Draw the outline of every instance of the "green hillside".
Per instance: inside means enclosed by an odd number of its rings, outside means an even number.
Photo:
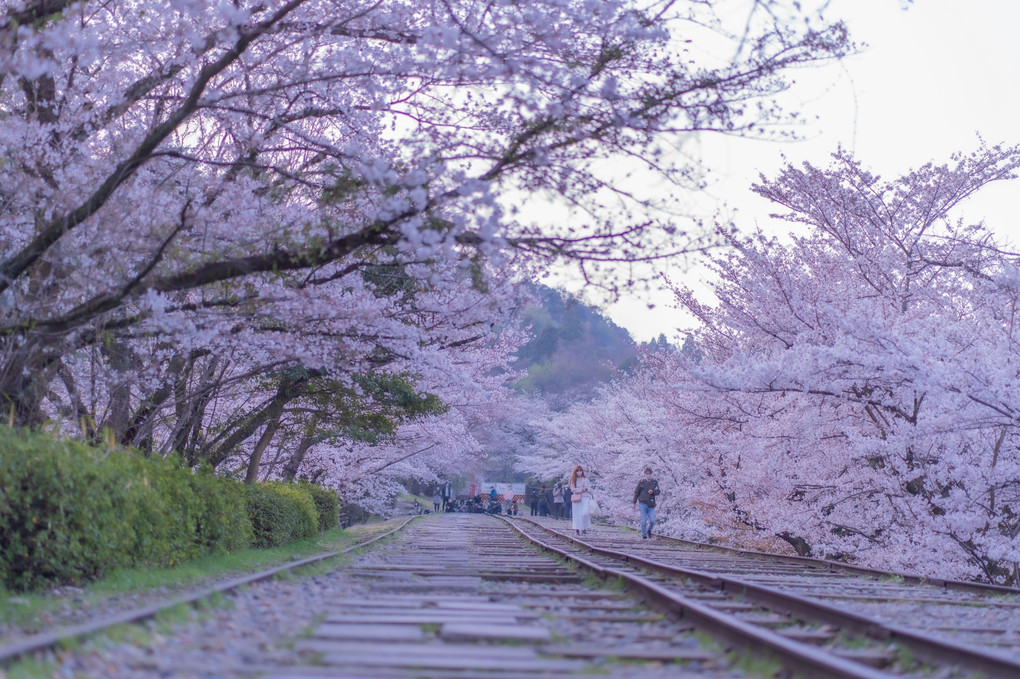
[[[535,293],[540,303],[523,313],[523,324],[529,326],[534,338],[518,350],[518,368],[527,370],[527,376],[515,385],[518,390],[544,396],[555,406],[591,397],[599,385],[610,380],[620,370],[627,370],[636,360],[638,347],[627,331],[615,324],[594,307],[585,304],[566,293],[544,286],[536,286]]]

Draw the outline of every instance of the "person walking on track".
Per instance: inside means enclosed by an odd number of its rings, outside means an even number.
[[[583,468],[578,464],[572,472],[569,483],[571,493],[572,513],[572,525],[578,535],[584,533],[591,528],[590,507],[591,491]]]
[[[660,491],[657,480],[653,477],[652,468],[645,468],[643,477],[638,483],[635,489],[633,498],[634,508],[639,510],[642,538],[647,539],[651,537],[655,518],[655,511],[656,501]]]

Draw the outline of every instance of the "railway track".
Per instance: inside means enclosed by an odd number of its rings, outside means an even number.
[[[107,631],[121,625],[136,623],[152,619],[164,612],[183,606],[187,606],[298,570],[304,567],[364,548],[398,532],[416,517],[410,517],[394,528],[370,534],[367,539],[341,550],[323,553],[206,586],[173,596],[154,600],[150,603],[125,609],[78,623],[66,625],[32,634],[21,635],[17,638],[0,640],[0,668],[24,657],[51,652],[55,649]],[[0,679],[5,676],[0,671]]]
[[[491,516],[473,514],[440,515],[416,525],[396,539],[366,555],[344,573],[344,577],[360,581],[362,590],[332,602],[318,627],[294,646],[303,662],[265,673],[266,679],[308,679],[330,677],[389,679],[525,679],[600,675],[632,679],[743,676],[730,673],[735,660],[698,635],[693,625],[682,623],[615,588],[595,585],[564,562],[547,557]]]
[[[457,514],[424,517],[331,573],[313,575],[296,582],[266,580],[230,594],[232,605],[209,611],[142,641],[105,642],[101,636],[73,651],[60,654],[53,676],[145,679],[151,677],[305,679],[329,677],[356,679],[525,679],[600,675],[623,679],[716,679],[773,675],[771,664],[762,672],[736,669],[742,657],[718,647],[694,628],[614,588],[593,583],[566,563],[543,554],[490,516]],[[273,625],[275,618],[288,618],[286,625]]]
[[[765,651],[770,645],[790,663],[818,676],[869,676],[869,670],[881,670],[881,676],[902,675],[1020,677],[1020,597],[1016,590],[973,583],[930,581],[807,559],[717,549],[673,539],[640,540],[632,531],[603,527],[580,538],[556,522],[514,519],[517,529],[568,557],[586,560],[609,576],[624,578],[688,619],[696,619],[739,643],[750,643]],[[829,657],[838,660],[831,669],[821,669]]]
[[[878,606],[881,592],[898,591],[890,610],[904,606],[904,597],[914,595],[910,605],[961,607],[1009,616],[1002,624],[1011,626],[1019,614],[1016,595],[998,592],[987,602],[980,592],[889,580],[878,575],[830,571],[817,565],[725,553],[663,540],[642,541],[622,530],[602,529],[581,538],[529,520],[455,514],[427,516],[396,529],[337,569],[287,582],[264,575],[227,591],[228,606],[195,613],[161,631],[120,642],[100,636],[72,650],[50,651],[56,676],[144,679],[150,677],[305,679],[336,677],[353,679],[523,679],[601,675],[624,679],[783,677],[882,679],[897,677],[936,679],[1020,676],[1008,645],[995,650],[956,643],[936,652],[910,645],[895,622],[868,620],[866,628],[856,627],[864,615],[851,605]],[[807,605],[836,601],[833,609],[850,617],[835,620]],[[181,604],[180,596],[165,606]]]

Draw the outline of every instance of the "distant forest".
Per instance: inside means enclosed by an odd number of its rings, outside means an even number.
[[[628,372],[636,365],[639,347],[627,331],[606,317],[596,308],[583,303],[567,293],[545,286],[535,286],[535,293],[541,304],[527,310],[523,315],[522,325],[529,327],[534,339],[518,349],[517,368],[528,372],[515,386],[519,391],[544,396],[556,410],[576,401],[590,399],[600,385],[610,381],[619,371]],[[664,334],[646,345],[650,348],[666,349],[670,346]]]

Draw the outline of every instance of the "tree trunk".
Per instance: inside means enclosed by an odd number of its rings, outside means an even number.
[[[7,348],[4,364],[0,368],[0,402],[3,408],[3,419],[17,427],[38,427],[45,423],[46,417],[42,410],[41,404],[48,391],[53,372],[60,359],[61,352],[54,346],[50,352],[40,346],[22,346]]]
[[[303,437],[297,448],[285,464],[282,473],[283,477],[289,481],[293,481],[307,452],[318,440],[318,435],[313,432],[309,432]],[[310,431],[314,427],[309,427]]]
[[[110,386],[110,396],[109,413],[105,421],[98,427],[100,431],[110,429],[118,440],[122,440],[124,433],[129,427],[132,421],[131,406],[131,386],[125,377],[136,366],[137,360],[128,346],[114,337],[108,341],[100,344],[101,353],[105,356],[110,367],[116,374],[116,382]]]
[[[812,551],[810,545],[804,538],[795,536],[785,532],[776,536],[780,538],[792,545],[799,556],[812,556]]]
[[[268,421],[273,417],[273,413],[278,409],[281,413],[284,406],[300,394],[308,378],[293,379],[285,378],[279,386],[272,400],[259,411],[248,415],[243,421],[227,438],[217,445],[210,443],[202,452],[202,456],[215,466],[224,461],[232,452],[235,448],[253,435]]]
[[[262,456],[279,428],[284,407],[284,403],[280,401],[274,401],[270,406],[268,414],[269,420],[263,433],[257,442],[250,458],[245,479],[245,483],[252,484],[258,480],[258,471]]]

